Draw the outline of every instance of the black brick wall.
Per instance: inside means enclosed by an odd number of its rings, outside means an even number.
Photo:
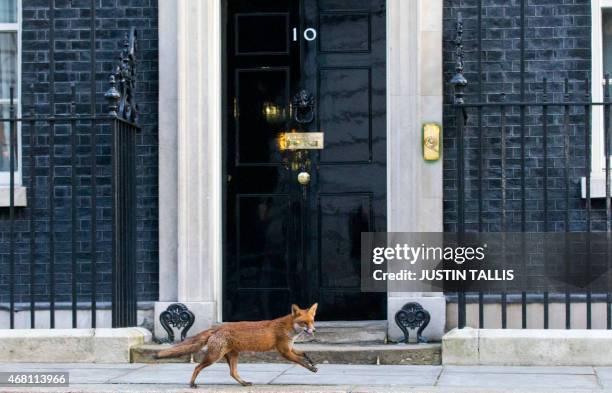
[[[464,19],[465,75],[469,83],[466,92],[466,102],[498,102],[501,98],[500,93],[506,93],[505,101],[519,101],[521,88],[521,27],[520,0],[482,0],[482,72],[479,79],[477,70],[478,0],[444,0],[444,67],[445,93],[444,119],[444,222],[446,231],[455,231],[457,220],[456,170],[457,166],[455,117],[452,105],[452,86],[448,83],[455,71],[454,42],[458,12]],[[569,78],[571,99],[582,100],[584,96],[584,79],[591,77],[590,0],[527,0],[525,10],[525,101],[542,102],[542,81],[545,76],[549,81],[549,100],[562,101],[564,79]],[[483,110],[483,144],[485,148],[483,179],[483,231],[501,231],[501,196],[500,108]],[[543,168],[543,136],[541,108],[531,108],[526,111],[526,149],[525,154],[526,184],[526,231],[544,231]],[[563,117],[561,108],[550,109],[548,147],[549,231],[565,231],[565,192],[563,148]],[[569,210],[571,231],[585,231],[585,201],[580,198],[580,177],[585,175],[584,122],[584,108],[572,106],[570,119],[571,149],[570,169],[571,177]],[[507,168],[507,231],[521,231],[520,179],[521,175],[519,108],[508,109],[506,146]],[[465,141],[466,199],[466,231],[478,231],[478,150],[480,141],[477,126],[477,111],[471,108]],[[604,207],[600,199],[593,202],[593,230],[604,230]],[[477,96],[480,79],[483,97]]]
[[[137,94],[142,130],[137,137],[137,292],[139,301],[158,300],[158,160],[157,147],[158,117],[157,113],[158,71],[157,0],[96,0],[97,27],[96,70],[97,114],[108,113],[103,96],[108,87],[108,76],[117,64],[124,36],[133,25],[138,30],[137,68]],[[66,114],[70,108],[70,83],[77,82],[77,114],[90,114],[90,0],[56,0],[55,23],[55,114]],[[34,108],[39,115],[50,115],[49,52],[49,0],[23,0],[22,75],[24,113]],[[57,123],[55,144],[56,166],[55,175],[56,301],[69,301],[71,292],[71,218],[69,208],[71,199],[70,136],[67,124]],[[39,123],[36,128],[36,225],[36,285],[37,301],[48,301],[49,285],[49,227],[48,222],[49,128]],[[112,227],[111,223],[109,126],[99,125],[98,130],[98,241],[97,288],[99,301],[109,301],[111,294],[111,268],[110,259]],[[88,301],[90,290],[89,227],[91,223],[89,206],[90,125],[79,122],[77,183],[78,209],[78,272],[77,277],[79,300]],[[29,208],[17,208],[17,274],[15,278],[18,301],[29,301],[29,221]],[[7,247],[8,243],[7,220],[8,209],[0,207],[0,302],[7,302],[9,284]],[[23,126],[24,185],[30,184],[32,172],[28,162],[31,143],[31,126]]]

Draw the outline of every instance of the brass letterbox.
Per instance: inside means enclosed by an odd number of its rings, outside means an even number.
[[[320,132],[290,132],[281,134],[279,138],[279,146],[280,150],[318,150],[324,148],[324,133]]]

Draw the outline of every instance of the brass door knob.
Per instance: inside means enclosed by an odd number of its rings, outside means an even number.
[[[310,174],[307,172],[300,172],[297,177],[298,182],[302,185],[305,186],[309,184],[310,182]]]

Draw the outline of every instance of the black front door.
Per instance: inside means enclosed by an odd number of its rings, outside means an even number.
[[[225,156],[224,259],[224,321],[273,318],[287,313],[292,302],[306,306],[318,301],[318,320],[384,319],[386,294],[360,292],[360,233],[368,231],[384,231],[386,227],[386,171],[385,0],[228,0],[226,12]],[[287,151],[280,148],[281,135],[290,130],[324,133],[324,148],[320,150]],[[301,185],[297,178],[300,173],[309,175],[309,182]],[[302,100],[293,101],[298,92],[303,92]]]

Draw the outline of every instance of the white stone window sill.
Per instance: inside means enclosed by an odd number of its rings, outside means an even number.
[[[27,190],[25,186],[15,185],[14,190],[14,207],[27,207]],[[10,207],[10,186],[0,185],[0,207]]]

